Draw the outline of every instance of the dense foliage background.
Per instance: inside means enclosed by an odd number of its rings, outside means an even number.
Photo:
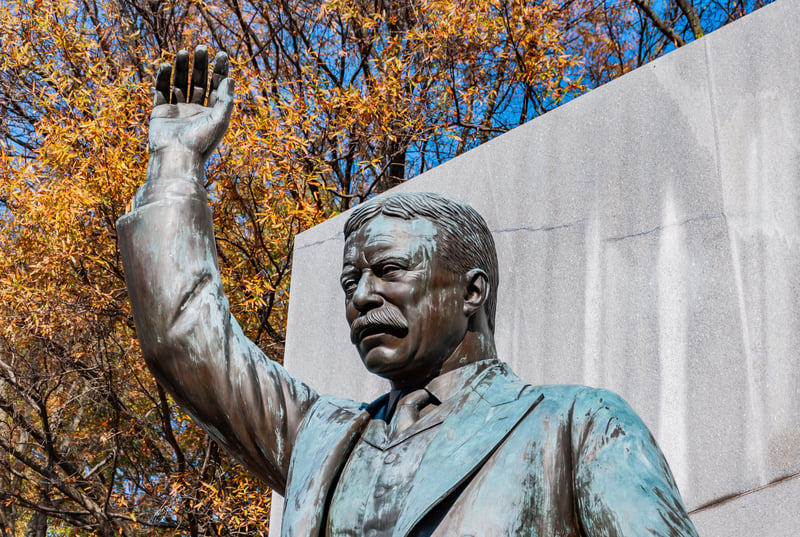
[[[267,535],[269,491],[221,453],[152,380],[139,357],[116,241],[115,224],[145,176],[147,126],[154,66],[201,42],[231,55],[238,99],[231,129],[208,171],[221,267],[235,314],[250,337],[273,359],[282,360],[293,235],[366,198],[439,164],[760,6],[770,0],[569,0],[561,2],[546,0],[0,0],[0,321],[0,536],[43,535]]]

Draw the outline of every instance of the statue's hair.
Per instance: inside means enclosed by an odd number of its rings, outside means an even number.
[[[404,219],[425,218],[433,222],[437,230],[436,240],[438,253],[446,268],[455,273],[463,274],[474,268],[482,269],[488,276],[489,292],[485,306],[490,329],[494,331],[497,291],[499,280],[497,255],[495,245],[490,231],[485,221],[476,210],[466,204],[445,196],[433,193],[396,193],[377,197],[355,208],[345,224],[344,235],[346,239],[366,223],[381,214]]]

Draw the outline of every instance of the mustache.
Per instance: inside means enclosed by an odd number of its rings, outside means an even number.
[[[355,319],[351,325],[351,340],[354,344],[358,344],[368,333],[375,333],[384,332],[405,334],[408,330],[408,324],[406,320],[400,312],[392,307],[385,306],[375,310],[371,310]]]

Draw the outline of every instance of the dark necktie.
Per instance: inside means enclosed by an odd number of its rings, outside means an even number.
[[[409,393],[402,397],[398,402],[392,422],[395,436],[410,426],[419,419],[420,410],[431,401],[431,395],[424,389],[420,389]]]

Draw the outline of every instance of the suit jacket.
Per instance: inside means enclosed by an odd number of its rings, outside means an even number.
[[[230,314],[218,272],[212,222],[204,190],[193,181],[146,184],[137,195],[135,210],[118,221],[120,244],[139,339],[145,359],[157,379],[221,445],[285,498],[282,534],[287,537],[316,537],[325,535],[325,512],[338,476],[362,430],[375,412],[366,404],[318,394],[271,361],[245,336]],[[485,370],[464,392],[460,411],[442,417],[440,428],[422,461],[393,532],[394,537],[419,536],[562,536],[637,535],[696,536],[664,458],[646,427],[626,403],[613,393],[580,386],[528,386],[503,365]]]

